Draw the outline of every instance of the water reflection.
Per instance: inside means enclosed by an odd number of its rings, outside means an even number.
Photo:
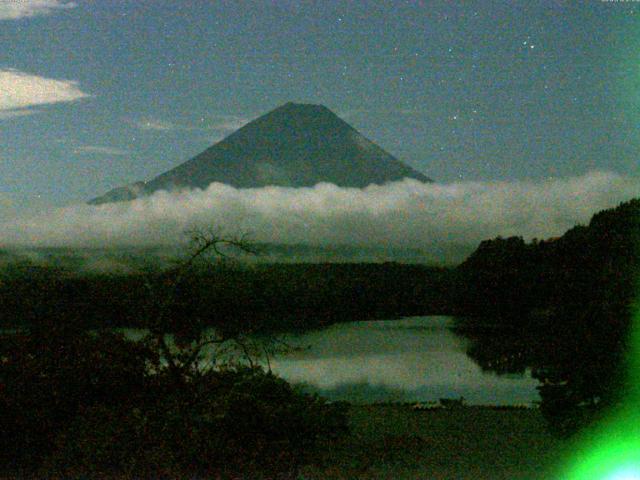
[[[539,400],[535,381],[527,370],[526,375],[498,376],[490,372],[485,372],[466,355],[467,341],[457,336],[447,328],[452,325],[451,317],[415,317],[401,320],[356,322],[336,325],[323,330],[285,338],[289,343],[310,348],[286,356],[277,358],[271,362],[273,370],[291,382],[304,384],[307,389],[317,391],[331,399],[363,402],[384,401],[426,401],[446,397],[464,396],[470,403],[495,404],[528,403]]]
[[[469,404],[500,404],[531,403],[539,400],[535,381],[528,370],[522,375],[499,376],[492,372],[484,371],[467,356],[468,341],[452,332],[449,328],[454,323],[450,317],[435,317],[431,316],[382,321],[366,321],[337,324],[327,328],[302,334],[287,334],[281,339],[298,350],[271,358],[269,364],[275,373],[309,391],[317,392],[330,399],[364,403],[386,401],[425,401],[464,396]],[[139,330],[125,330],[129,338],[139,338],[145,333]]]

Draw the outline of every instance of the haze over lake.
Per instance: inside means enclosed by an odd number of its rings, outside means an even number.
[[[428,401],[446,397],[464,397],[470,404],[529,404],[538,400],[537,381],[531,378],[529,370],[525,375],[498,375],[484,371],[465,354],[467,341],[448,330],[454,319],[444,316],[409,317],[401,320],[363,321],[336,324],[323,329],[300,334],[288,334],[283,337],[284,342],[301,349],[272,359],[270,363],[273,372],[294,384],[304,384],[305,388],[318,393],[331,400],[343,400],[358,403],[394,401]],[[143,331],[127,329],[128,336],[138,338]]]

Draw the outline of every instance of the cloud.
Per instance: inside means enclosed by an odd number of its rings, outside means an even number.
[[[55,10],[75,8],[78,5],[74,2],[68,2],[57,0],[0,0],[0,20],[15,20],[27,17],[39,16],[52,14]]]
[[[75,101],[90,96],[78,88],[78,82],[66,80],[56,80],[34,75],[11,69],[0,69],[0,119],[26,115],[34,113],[33,106]]]
[[[402,115],[410,116],[419,115],[425,112],[415,109],[408,109],[404,108],[406,109],[399,109],[397,112]]]
[[[114,156],[123,156],[131,154],[129,151],[122,149],[113,147],[103,146],[87,145],[85,146],[78,146],[73,149],[73,153],[81,155],[86,154],[98,154]]]
[[[364,188],[341,188],[331,184],[321,184],[308,188],[267,187],[252,189],[238,189],[214,182],[207,190],[188,190],[170,193],[162,191],[134,201],[96,206],[80,205],[54,210],[47,214],[13,219],[0,225],[0,245],[77,246],[147,245],[184,241],[184,231],[195,226],[214,226],[225,232],[248,232],[255,241],[326,246],[339,244],[357,246],[430,249],[465,244],[472,249],[483,239],[520,234],[527,239],[557,236],[578,223],[586,223],[595,212],[640,195],[640,178],[601,172],[594,172],[578,177],[540,181],[472,182],[445,184],[425,184],[411,180]]]
[[[362,108],[354,108],[356,109],[340,110],[337,115],[341,118],[346,120],[366,114],[371,113],[367,110]]]
[[[215,130],[220,131],[234,131],[240,128],[250,121],[247,118],[238,116],[230,115],[217,115],[210,119],[207,123],[207,129]]]
[[[26,109],[11,109],[9,110],[0,110],[0,120],[17,117],[30,115],[34,113],[38,113],[40,110]]]
[[[130,124],[140,129],[145,130],[167,131],[183,129],[185,128],[170,122],[149,117],[138,119],[126,119],[125,121]]]
[[[375,111],[379,113],[382,113],[394,115],[401,114],[399,115],[413,116],[420,115],[424,113],[423,111],[413,108],[394,108],[384,109],[376,108]],[[356,117],[364,116],[369,114],[373,111],[367,109],[361,108],[352,109],[344,110],[339,111],[339,116],[344,119],[348,119]]]
[[[233,115],[217,115],[207,119],[202,117],[196,125],[180,124],[166,120],[153,117],[145,117],[133,119],[126,117],[125,122],[138,128],[143,130],[154,131],[207,131],[230,132],[237,130],[248,122],[246,118]]]

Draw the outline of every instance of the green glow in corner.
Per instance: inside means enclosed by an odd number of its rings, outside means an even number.
[[[607,477],[606,476],[607,480],[640,480],[640,469],[636,466],[629,467],[623,467],[617,470],[611,475]]]
[[[583,452],[575,451],[577,463],[572,465],[567,476],[563,477],[569,480],[629,480],[633,479],[640,480],[640,442],[637,436],[633,438],[615,438],[616,434],[625,426],[621,424],[617,426],[612,425],[613,429],[608,432],[604,430],[600,441],[596,441],[592,444],[586,444]],[[581,455],[585,450],[589,451],[585,455]],[[613,438],[607,438],[609,432]]]
[[[627,361],[627,374],[629,390],[626,394],[626,398],[622,407],[610,413],[607,419],[582,434],[572,449],[571,458],[559,478],[563,480],[640,480],[640,332],[640,311],[636,310],[633,320],[631,335],[631,346]]]

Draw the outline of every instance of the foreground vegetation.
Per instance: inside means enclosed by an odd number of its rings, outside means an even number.
[[[18,332],[5,333],[0,339],[0,411],[2,415],[2,434],[0,438],[0,475],[44,478],[293,478],[319,441],[330,441],[347,432],[344,411],[339,405],[330,405],[318,398],[295,390],[283,380],[251,364],[252,352],[244,340],[245,329],[225,328],[206,334],[208,323],[178,314],[180,291],[198,259],[208,250],[217,251],[221,243],[245,249],[243,242],[223,240],[213,236],[195,236],[194,252],[179,265],[148,280],[150,302],[146,304],[140,320],[150,333],[136,342],[108,329],[89,331],[85,319],[63,308],[35,310],[29,323]],[[203,347],[217,345],[220,355],[203,364]],[[228,347],[238,347],[249,366],[228,352]],[[43,284],[41,295],[50,294],[49,285]],[[169,344],[168,334],[175,340]]]
[[[284,381],[261,369],[229,365],[205,371],[183,371],[178,377],[158,362],[158,351],[142,343],[129,341],[114,333],[90,334],[50,325],[46,332],[36,331],[8,339],[3,343],[0,376],[0,405],[3,433],[0,437],[0,472],[12,477],[20,474],[42,478],[95,478],[109,476],[145,478],[236,477],[294,478],[299,467],[321,439],[326,441],[340,436],[346,428],[343,412],[339,406],[329,405],[317,398],[296,392]]]

